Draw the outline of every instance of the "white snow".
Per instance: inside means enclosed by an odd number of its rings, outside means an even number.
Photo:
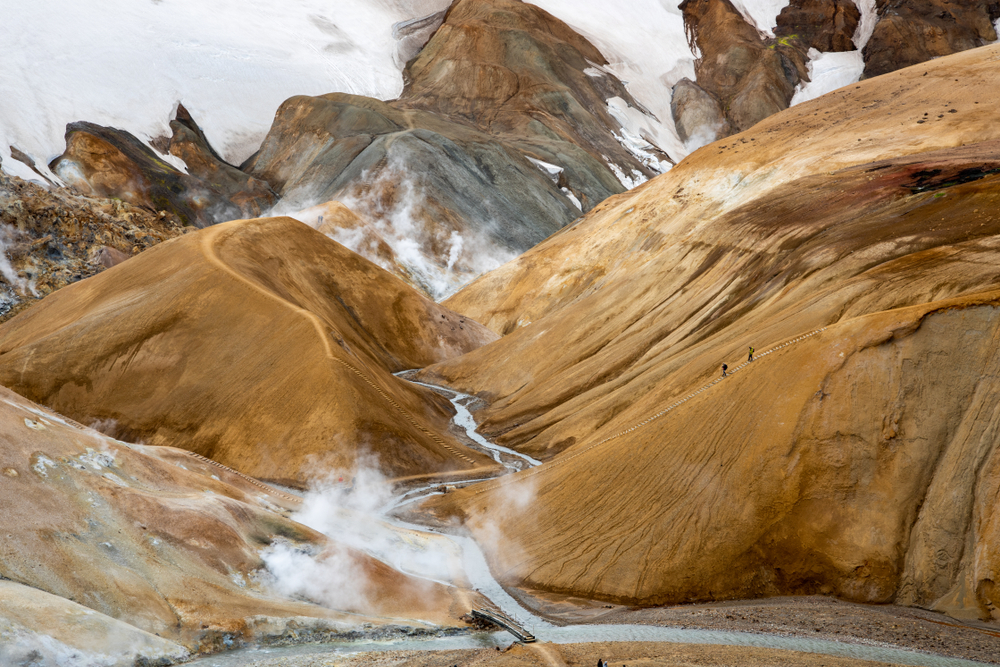
[[[672,86],[683,77],[694,79],[694,55],[688,45],[681,12],[677,7],[679,0],[633,0],[629,2],[608,2],[601,0],[534,0],[533,3],[562,20],[597,47],[608,62],[607,66],[586,68],[585,73],[592,77],[610,73],[625,82],[629,93],[656,118],[649,117],[633,107],[625,115],[625,128],[631,136],[646,137],[677,162],[688,152],[677,135],[670,110]],[[748,0],[753,4],[759,4],[759,0]]]
[[[861,20],[852,38],[856,48],[859,52],[866,46],[874,31],[878,18],[876,4],[876,0],[854,0],[856,6],[861,13]]]
[[[566,187],[562,187],[561,190],[574,206],[582,212],[582,205],[578,198]]]
[[[529,156],[524,156],[555,183],[558,183],[559,176],[564,170],[564,168],[559,166],[548,163],[544,161],[533,158]]]
[[[449,0],[285,0],[104,0],[96,4],[71,0],[6,3],[0,34],[4,67],[0,69],[0,156],[4,172],[38,180],[35,174],[8,155],[11,144],[33,157],[40,170],[63,150],[65,125],[78,119],[128,130],[144,141],[169,133],[168,123],[178,102],[185,104],[223,158],[238,164],[258,148],[280,103],[294,95],[315,95],[339,91],[391,100],[401,92],[400,54],[405,46],[393,37],[393,24],[431,15],[449,6]],[[599,0],[537,0],[533,3],[564,21],[588,39],[603,53],[609,65],[586,70],[591,77],[612,74],[625,82],[630,93],[649,113],[625,106],[616,109],[625,124],[619,138],[629,150],[653,143],[677,161],[689,153],[676,134],[670,111],[671,87],[683,77],[694,78],[693,61],[677,0],[635,0],[624,4]],[[738,0],[739,10],[766,33],[786,0]]]
[[[789,106],[814,99],[841,87],[855,83],[860,80],[864,70],[863,49],[873,33],[877,18],[875,0],[854,0],[861,13],[861,19],[852,40],[857,50],[845,52],[821,52],[811,48],[808,53],[809,58],[808,67],[811,82],[803,82],[798,85]]]
[[[29,154],[41,167],[63,151],[65,124],[79,119],[126,129],[143,140],[169,133],[168,123],[179,100],[185,104],[220,154],[237,164],[257,149],[281,102],[296,94],[315,95],[338,91],[386,99],[397,96],[403,87],[400,70],[394,59],[393,23],[443,10],[449,0],[351,0],[334,3],[323,0],[103,0],[99,3],[74,0],[5,3],[0,38],[4,66],[0,71],[0,155],[3,171],[38,180],[36,175],[9,156],[10,144]]]
[[[810,59],[808,65],[809,74],[811,81],[800,83],[795,92],[789,106],[814,99],[839,88],[857,82],[860,78],[864,68],[864,63],[861,51],[833,52],[820,52],[815,49],[810,49],[808,54]]]
[[[746,21],[757,28],[760,32],[770,37],[775,37],[773,30],[776,26],[776,19],[782,10],[788,5],[790,0],[732,0],[732,4],[743,16]]]

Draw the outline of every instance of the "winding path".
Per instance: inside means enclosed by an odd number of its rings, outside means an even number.
[[[222,261],[216,251],[216,246],[221,236],[230,229],[228,224],[221,224],[202,230],[201,247],[202,253],[211,264],[252,290],[284,306],[310,322],[319,336],[327,359],[343,366],[356,375],[373,389],[391,406],[415,428],[422,432],[437,444],[457,458],[461,459],[474,466],[475,461],[450,445],[435,433],[418,423],[414,417],[365,373],[354,365],[334,354],[326,333],[327,325],[316,314],[291,303],[244,276]],[[339,336],[339,332],[330,331]]]

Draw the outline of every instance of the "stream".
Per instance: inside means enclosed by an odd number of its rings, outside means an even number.
[[[440,483],[409,490],[394,497],[378,510],[378,517],[373,517],[365,536],[355,545],[403,572],[449,585],[436,568],[425,566],[427,553],[418,551],[439,549],[443,540],[448,552],[460,558],[463,570],[472,588],[478,591],[536,636],[538,641],[559,644],[599,642],[661,642],[741,646],[788,650],[922,667],[980,667],[986,663],[891,647],[768,634],[631,624],[589,624],[557,626],[533,614],[515,601],[491,575],[485,556],[472,538],[441,532],[425,526],[408,523],[391,516],[390,511],[439,493]],[[276,647],[250,647],[196,659],[185,664],[194,667],[241,667],[254,660],[342,655],[386,651],[429,651],[505,647],[515,641],[511,634],[504,631],[378,640],[367,639]],[[542,464],[533,458],[490,442],[475,431],[476,424],[467,406],[475,397],[437,386],[416,382],[448,397],[457,410],[452,422],[463,429],[476,448],[487,453],[511,472]],[[424,547],[407,540],[411,552],[386,549],[387,534],[394,531],[423,537]]]

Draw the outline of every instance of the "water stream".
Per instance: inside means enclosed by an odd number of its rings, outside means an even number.
[[[556,626],[526,610],[493,578],[481,549],[471,538],[441,532],[426,526],[411,524],[389,515],[392,510],[441,492],[440,483],[408,490],[396,496],[383,506],[369,527],[372,535],[356,545],[411,575],[446,583],[440,578],[402,561],[408,558],[397,552],[388,559],[382,546],[388,541],[382,534],[393,529],[424,536],[428,546],[446,540],[450,550],[459,553],[464,572],[472,587],[520,622],[541,641],[559,644],[601,642],[662,642],[742,646],[791,650],[921,667],[981,667],[984,663],[892,647],[766,634],[631,624],[603,624]],[[199,667],[240,667],[254,660],[331,655],[348,655],[367,652],[413,650],[424,651],[505,647],[514,640],[507,632],[474,632],[460,635],[332,642],[282,647],[251,647],[198,659],[186,664]],[[475,431],[476,425],[467,405],[474,397],[424,383],[417,383],[447,395],[457,409],[453,422],[463,429],[469,438],[511,472],[541,464],[532,458],[490,442]]]

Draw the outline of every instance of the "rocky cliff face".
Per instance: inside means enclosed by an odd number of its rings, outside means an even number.
[[[900,0],[877,0],[878,20],[871,38],[864,50],[866,77],[875,76],[996,41],[998,37],[993,24],[1000,18],[1000,4],[992,0],[975,0],[964,2],[949,0],[923,0],[919,2],[904,2]]]
[[[393,377],[392,372],[422,366],[462,353],[496,337],[481,326],[427,300],[389,274],[296,220],[281,218],[228,223],[163,244],[87,281],[70,285],[0,328],[0,383],[86,423],[111,420],[118,437],[161,445],[179,445],[252,475],[300,486],[326,468],[351,468],[358,456],[374,456],[388,476],[417,475],[494,465],[491,459],[460,446],[446,433],[451,407],[441,396]]]
[[[763,34],[745,18],[729,0],[685,0],[681,5],[693,52],[697,47],[696,82],[685,79],[675,86],[672,110],[679,136],[693,148],[746,129],[764,118],[789,106],[797,85],[808,80],[807,61],[823,53],[847,52],[863,48],[863,77],[877,76],[935,58],[995,42],[997,38],[993,23],[1000,17],[1000,5],[986,0],[959,3],[948,0],[919,0],[912,2],[878,0],[871,20],[874,33],[862,31],[861,5],[851,0],[791,0],[775,19],[773,37]]]
[[[833,593],[853,600],[912,604],[988,619],[999,602],[991,582],[1000,549],[990,507],[998,472],[993,404],[999,283],[993,270],[1000,174],[996,112],[983,95],[1000,82],[991,63],[1000,49],[991,47],[944,58],[788,109],[726,142],[706,147],[643,189],[605,202],[588,217],[451,298],[449,304],[508,334],[501,340],[425,373],[492,401],[480,415],[485,432],[549,462],[537,469],[463,491],[436,504],[478,526],[491,519],[503,526],[492,564],[511,584],[639,604],[808,592]],[[491,511],[522,493],[534,497],[530,516],[514,507]],[[749,345],[757,348],[757,360],[744,364]],[[737,372],[720,380],[722,362]]]

